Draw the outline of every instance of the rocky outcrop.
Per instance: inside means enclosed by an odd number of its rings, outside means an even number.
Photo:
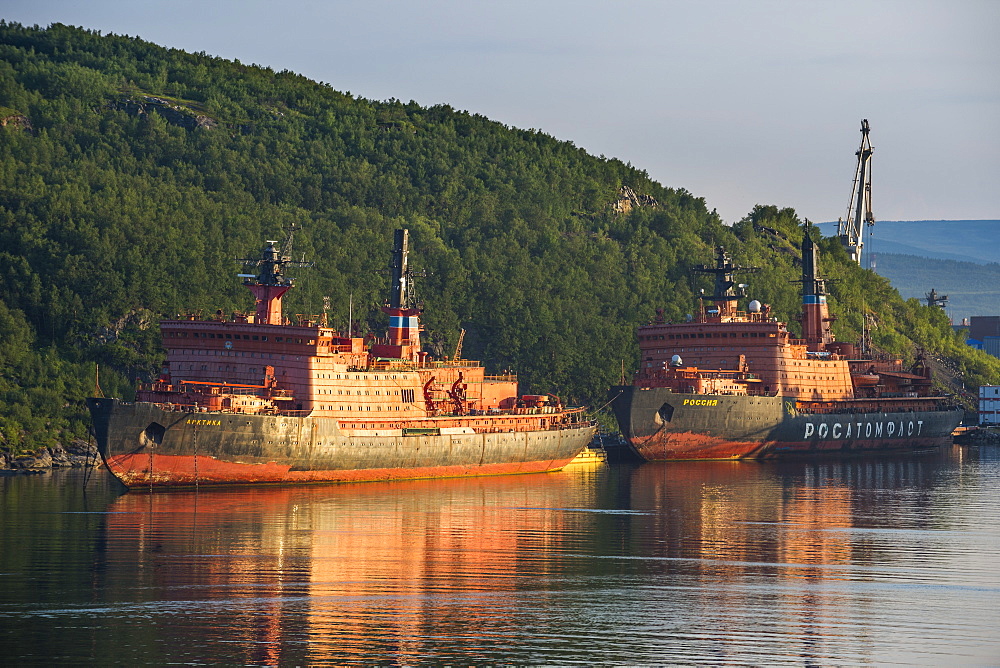
[[[16,455],[0,451],[0,470],[10,470],[27,472],[43,470],[54,468],[81,468],[97,466],[101,464],[101,460],[94,444],[81,439],[75,439],[67,445],[58,444],[50,448],[43,448],[31,453]]]
[[[190,130],[198,128],[211,129],[218,125],[217,121],[209,116],[197,114],[181,105],[153,96],[140,96],[139,99],[126,99],[111,103],[111,107],[135,116],[144,116],[150,113],[156,113],[162,116],[168,123]]]
[[[15,114],[1,118],[0,119],[0,127],[11,127],[19,129],[34,135],[34,130],[30,120],[28,117],[20,114]]]

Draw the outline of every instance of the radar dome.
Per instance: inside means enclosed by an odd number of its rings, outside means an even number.
[[[749,303],[748,308],[749,312],[756,313],[760,312],[762,307],[761,302],[755,299]]]
[[[670,364],[672,366],[680,366],[683,362],[682,363],[682,359],[679,354],[674,354],[671,359]]]

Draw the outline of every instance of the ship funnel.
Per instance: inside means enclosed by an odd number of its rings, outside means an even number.
[[[382,310],[389,316],[388,336],[385,342],[372,346],[372,352],[378,356],[411,360],[415,361],[426,353],[420,353],[420,328],[419,317],[420,309],[409,304],[408,284],[412,274],[408,267],[408,229],[399,229],[395,231],[393,250],[390,263],[391,277],[391,285],[388,303]]]
[[[806,222],[801,249],[802,255],[802,338],[806,340],[808,349],[812,351],[825,351],[827,345],[835,342],[830,327],[831,318],[828,311],[824,280],[818,276],[818,249],[810,234],[811,226]]]

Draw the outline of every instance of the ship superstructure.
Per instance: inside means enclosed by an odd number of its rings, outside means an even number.
[[[257,260],[240,260],[259,269],[257,273],[240,275],[256,299],[254,313],[218,314],[208,321],[191,315],[160,322],[167,362],[155,382],[139,384],[133,405],[110,399],[89,399],[101,447],[112,471],[129,486],[405,478],[555,470],[569,461],[589,442],[594,430],[581,409],[567,409],[552,395],[519,395],[516,375],[487,375],[481,363],[465,359],[435,360],[420,347],[420,309],[408,301],[408,232],[397,230],[391,259],[392,285],[385,308],[390,323],[385,337],[356,337],[329,326],[324,316],[288,318],[283,314],[281,300],[294,282],[284,274],[286,267],[308,265],[290,260],[291,232],[282,249],[269,240]]]

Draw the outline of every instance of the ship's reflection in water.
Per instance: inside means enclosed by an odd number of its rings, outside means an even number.
[[[959,450],[939,457],[781,465],[717,462],[647,464],[633,468],[583,468],[550,475],[123,496],[109,506],[98,588],[108,600],[129,602],[130,613],[119,618],[115,638],[155,663],[158,659],[279,665],[360,662],[564,663],[568,662],[797,664],[987,662],[1000,657],[996,638],[1000,523],[988,510],[1000,487],[998,462],[962,461]]]
[[[188,647],[192,660],[216,641],[231,650],[238,662],[287,664],[381,659],[408,662],[459,653],[473,661],[501,656],[522,645],[524,618],[556,605],[547,592],[562,587],[551,579],[565,569],[563,551],[595,531],[592,515],[563,509],[595,508],[597,468],[564,474],[187,493],[124,495],[111,506],[108,521],[109,554],[121,562],[107,569],[109,584],[132,589],[137,565],[141,589],[155,599],[182,602],[169,626],[173,649]],[[559,640],[559,628],[552,627],[553,641]]]

